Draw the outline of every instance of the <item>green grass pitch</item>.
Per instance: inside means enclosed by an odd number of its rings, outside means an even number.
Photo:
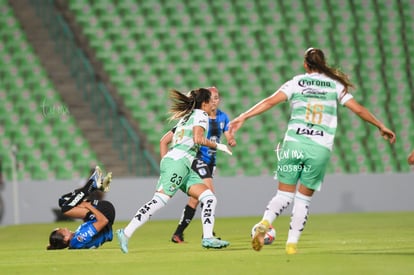
[[[414,274],[414,212],[399,212],[397,213],[375,213],[311,215],[298,247],[299,254],[286,256],[284,249],[289,223],[289,216],[282,216],[273,224],[277,232],[276,241],[271,245],[266,245],[261,252],[252,251],[250,244],[250,232],[253,225],[259,221],[260,217],[216,218],[215,230],[219,236],[231,242],[229,247],[219,250],[201,248],[201,225],[199,219],[195,219],[186,231],[186,244],[175,244],[170,241],[170,237],[178,221],[151,221],[136,231],[130,241],[128,254],[122,254],[115,239],[96,250],[69,250],[49,251],[45,249],[50,231],[56,227],[67,227],[74,231],[80,222],[66,222],[46,224],[36,224],[0,227],[0,274],[171,274],[213,275],[230,274],[335,274]],[[114,226],[114,230],[126,225],[127,221],[117,221]]]

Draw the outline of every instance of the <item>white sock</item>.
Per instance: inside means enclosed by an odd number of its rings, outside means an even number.
[[[206,190],[199,196],[199,200],[201,203],[202,207],[201,218],[203,230],[203,238],[212,238],[213,236],[213,232],[215,220],[215,210],[217,202],[217,198],[216,197],[212,192],[211,190]]]
[[[148,221],[154,213],[165,206],[168,202],[170,198],[168,195],[162,193],[156,192],[151,200],[138,209],[138,210],[127,226],[124,229],[124,233],[126,237],[130,238],[136,230]]]
[[[292,203],[294,197],[294,193],[290,192],[287,192],[278,190],[276,194],[269,202],[263,215],[263,220],[267,220],[271,225],[273,222],[283,211],[285,209]]]
[[[297,243],[303,231],[307,221],[309,212],[309,207],[312,197],[304,195],[300,193],[296,193],[291,219],[290,227],[288,235],[287,243]]]

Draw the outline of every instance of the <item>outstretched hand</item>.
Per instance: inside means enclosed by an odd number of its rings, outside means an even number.
[[[407,159],[408,164],[410,165],[414,165],[414,149],[409,155]]]
[[[236,140],[234,138],[230,138],[228,141],[228,145],[232,147],[235,147],[237,144]]]
[[[230,122],[229,125],[229,132],[233,137],[235,133],[241,126],[242,126],[245,120],[243,119],[240,116]]]
[[[379,129],[380,131],[381,136],[386,140],[388,140],[391,144],[395,143],[396,139],[396,136],[394,132],[384,126]]]

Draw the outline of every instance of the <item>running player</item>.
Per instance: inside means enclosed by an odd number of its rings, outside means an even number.
[[[236,146],[236,140],[230,134],[228,130],[229,119],[227,114],[219,109],[220,99],[219,90],[215,87],[208,87],[211,93],[213,108],[211,113],[209,116],[209,124],[207,138],[212,141],[220,143],[222,133],[226,137],[227,143],[232,147]],[[210,190],[214,193],[213,177],[216,167],[216,150],[205,146],[201,146],[192,165],[192,169],[197,172],[197,173]],[[194,217],[198,203],[198,200],[190,197],[187,204],[184,208],[178,225],[171,238],[172,242],[179,243],[184,242],[184,231],[188,226]],[[160,149],[161,159],[168,151],[168,147],[172,140],[176,128],[173,128],[162,137],[160,141]]]
[[[392,144],[396,139],[395,133],[388,128],[365,108],[358,103],[349,92],[353,85],[344,73],[327,65],[323,51],[319,49],[309,48],[304,54],[304,66],[306,74],[297,75],[283,85],[275,93],[261,101],[235,119],[230,124],[230,132],[233,133],[239,129],[246,120],[262,113],[282,102],[289,100],[291,104],[291,114],[284,140],[282,147],[278,153],[277,177],[279,181],[278,190],[275,196],[268,203],[261,222],[252,241],[253,250],[259,251],[263,246],[265,233],[274,220],[293,202],[294,204],[286,247],[286,254],[296,254],[298,241],[304,229],[309,213],[309,208],[314,190],[320,190],[326,168],[330,158],[337,126],[337,103],[345,106],[365,121],[377,127],[381,135]]]
[[[151,200],[139,208],[127,226],[123,229],[117,230],[117,235],[120,247],[122,252],[128,253],[128,241],[136,230],[147,222],[157,211],[165,206],[179,189],[202,203],[202,219],[203,233],[202,246],[206,248],[221,248],[229,246],[229,242],[214,238],[213,231],[215,219],[214,217],[217,200],[214,194],[203,182],[196,172],[191,169],[192,164],[200,146],[207,146],[211,148],[220,150],[230,154],[232,153],[227,146],[223,144],[212,142],[205,137],[205,134],[208,130],[208,115],[211,111],[213,107],[211,100],[211,92],[207,89],[202,88],[191,91],[188,96],[177,91],[173,90],[170,95],[173,102],[170,111],[172,115],[170,120],[179,119],[173,138],[173,147],[162,159],[160,165],[160,176],[156,187],[156,191]]]

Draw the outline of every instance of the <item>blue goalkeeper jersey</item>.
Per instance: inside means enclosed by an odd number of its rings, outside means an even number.
[[[209,118],[209,127],[208,129],[207,138],[212,141],[218,143],[220,142],[221,135],[229,129],[229,118],[227,114],[223,112],[219,109],[217,109],[216,118],[214,119]],[[210,148],[206,146],[201,146],[197,154],[196,158],[203,160],[205,163],[209,164],[216,165],[216,149]]]
[[[86,222],[80,225],[75,232],[73,237],[70,242],[69,247],[71,249],[85,249],[96,248],[100,246],[107,241],[112,241],[113,235],[112,229],[107,229],[107,226],[99,233],[92,224],[97,221],[94,219]]]

